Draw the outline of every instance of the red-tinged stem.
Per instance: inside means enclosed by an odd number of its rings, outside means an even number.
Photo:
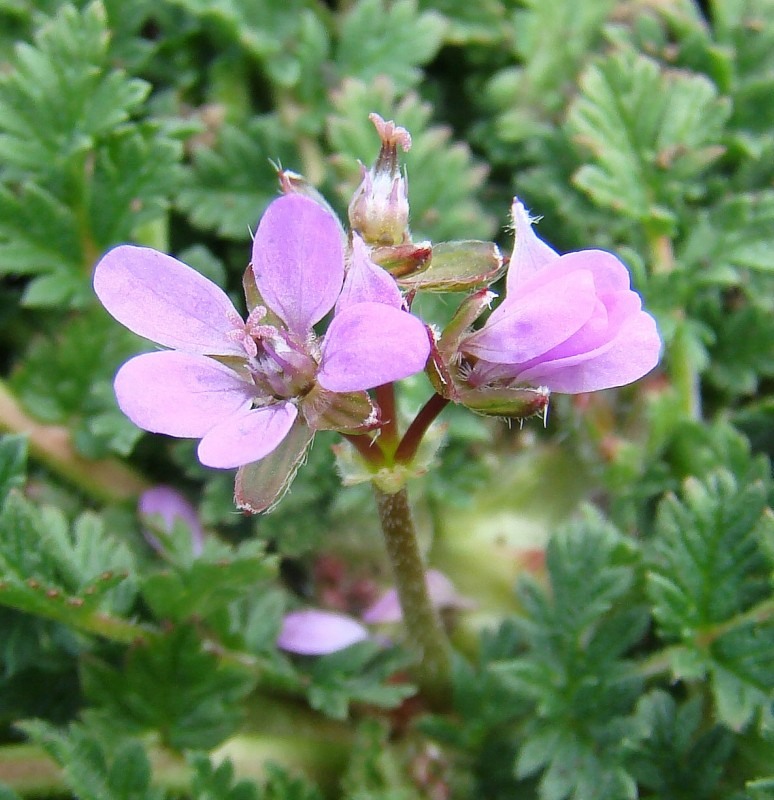
[[[450,401],[438,394],[434,394],[421,409],[405,433],[395,452],[395,463],[408,463],[413,459],[424,436],[430,426]]]
[[[384,447],[391,449],[397,445],[399,437],[399,433],[397,423],[397,413],[394,384],[389,383],[378,386],[375,391],[376,399],[380,409],[382,422],[380,433],[380,438]]]
[[[351,443],[361,456],[368,464],[381,467],[384,463],[384,454],[380,446],[376,440],[365,434],[349,434],[341,433],[342,437]]]

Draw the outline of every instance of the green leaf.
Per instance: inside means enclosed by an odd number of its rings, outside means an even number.
[[[406,683],[385,683],[388,679],[410,662],[410,658],[406,653],[396,649],[384,650],[377,642],[365,641],[333,654],[316,659],[310,669],[311,683],[308,690],[308,699],[312,707],[333,718],[343,719],[347,716],[350,702],[361,702],[387,709],[397,707],[405,698],[415,694],[415,687]]]
[[[164,791],[150,787],[151,773],[149,760],[144,748],[137,740],[122,739],[111,751],[97,733],[90,730],[84,725],[73,724],[61,730],[40,720],[22,722],[19,727],[35,742],[40,745],[62,769],[66,786],[81,800],[163,800]]]
[[[0,437],[0,506],[3,503],[9,491],[22,486],[26,479],[27,451],[27,440],[25,436],[8,434]]]
[[[151,125],[144,125],[115,131],[112,137],[97,150],[90,187],[89,218],[97,249],[101,251],[130,239],[136,239],[141,227],[152,223],[165,215],[171,197],[175,194],[182,177],[179,165],[182,154],[182,146],[178,141],[166,137],[162,131]]]
[[[493,665],[491,669],[517,697],[534,703],[533,720],[516,762],[516,775],[524,778],[542,769],[540,797],[554,799],[595,797],[635,798],[636,785],[626,769],[622,743],[637,736],[630,714],[642,681],[622,655],[643,636],[649,619],[633,598],[634,576],[631,564],[634,551],[614,529],[589,512],[582,521],[562,529],[551,538],[546,553],[550,590],[525,581],[520,591],[526,618],[517,621],[527,651],[522,656]]]
[[[127,730],[142,731],[157,730],[166,744],[176,749],[209,749],[216,746],[235,731],[241,720],[243,699],[254,686],[255,679],[241,670],[221,664],[215,655],[204,651],[194,627],[182,625],[167,629],[163,634],[136,641],[127,653],[124,664],[119,670],[95,659],[85,664],[83,677],[85,694],[112,726],[120,724]]]
[[[719,271],[725,268],[732,267],[770,272],[774,270],[771,254],[774,243],[774,190],[728,196],[710,210],[697,213],[688,236],[682,243],[677,255],[680,264],[697,272],[699,277],[703,277],[707,270]]]
[[[577,73],[590,54],[595,43],[600,39],[603,25],[615,5],[614,0],[555,0],[550,4],[535,0],[525,0],[513,14],[509,37],[520,66],[506,68],[494,74],[487,85],[487,94],[496,107],[508,109],[497,119],[497,131],[503,142],[511,143],[522,140],[537,132],[565,106],[568,89],[575,83]],[[562,42],[562,47],[556,47],[556,42]]]
[[[680,72],[667,73],[653,60],[629,50],[600,60],[585,71],[580,81],[581,93],[570,108],[567,129],[583,150],[591,153],[594,163],[581,166],[573,180],[597,204],[630,218],[669,229],[675,222],[674,208],[701,190],[697,181],[707,167],[724,152],[719,145],[730,110],[728,101],[718,98],[716,87],[706,77]]]
[[[0,274],[13,274],[20,275],[44,273],[67,274],[82,272],[86,259],[78,236],[75,216],[71,209],[47,190],[32,183],[26,183],[17,189],[11,190],[0,185]],[[86,275],[81,278],[86,283]]]
[[[385,76],[390,78],[397,93],[403,93],[417,84],[423,75],[418,67],[430,61],[440,48],[446,26],[442,16],[432,11],[418,12],[415,0],[401,0],[388,4],[381,0],[358,0],[349,10],[342,20],[340,39],[337,46],[335,63],[341,77],[360,80],[369,85],[376,77]]]
[[[142,433],[118,409],[113,390],[113,378],[119,364],[138,351],[140,340],[98,308],[90,312],[75,316],[58,327],[55,338],[39,335],[29,344],[24,360],[15,373],[11,382],[13,389],[25,407],[32,415],[45,422],[69,425],[73,428],[75,445],[83,455],[93,458],[103,457],[111,453],[128,454]]]
[[[277,177],[270,160],[292,165],[297,159],[283,126],[275,116],[255,117],[240,126],[225,124],[221,127],[214,148],[198,148],[194,153],[193,166],[176,200],[177,205],[190,215],[191,221],[200,228],[215,231],[225,238],[249,241],[251,228],[255,225],[266,206],[276,195]]]
[[[718,471],[704,482],[691,478],[685,482],[682,502],[672,495],[665,498],[660,505],[651,552],[648,588],[654,607],[653,611],[662,633],[691,643],[709,626],[724,622],[759,599],[765,591],[765,570],[761,542],[772,522],[765,512],[767,497],[766,485],[761,478],[762,464],[757,481],[744,485],[726,471]]]
[[[192,800],[259,800],[258,789],[256,785],[246,780],[235,779],[232,761],[225,759],[215,767],[205,754],[195,754],[190,757],[190,763],[194,770],[194,774],[191,785],[191,794]]]
[[[636,714],[637,722],[642,726],[643,738],[633,750],[631,762],[633,772],[639,783],[659,797],[688,797],[700,800],[715,798],[716,788],[733,748],[733,738],[727,730],[718,725],[702,730],[702,700],[698,695],[679,706],[671,696],[662,690],[655,690],[639,699]]]
[[[274,574],[276,566],[275,560],[265,555],[264,548],[261,542],[246,542],[235,548],[219,543],[212,537],[207,537],[202,554],[195,558],[190,555],[173,563],[172,568],[150,574],[143,579],[142,595],[156,616],[160,619],[179,622],[193,618],[209,620],[218,628],[220,624],[216,621],[220,616],[227,624],[228,616],[222,617],[233,602],[251,597],[255,592],[258,584]],[[173,532],[175,538],[189,542],[190,534],[186,529]],[[174,559],[174,545],[172,541],[171,555]],[[170,551],[167,540],[164,549]]]
[[[61,172],[74,158],[94,148],[95,143],[128,118],[142,103],[150,87],[144,81],[127,77],[122,71],[112,68],[108,54],[109,34],[104,8],[100,2],[94,2],[81,12],[67,4],[36,33],[34,46],[24,43],[18,45],[10,70],[0,77],[0,157],[14,176],[29,173],[45,175]]]

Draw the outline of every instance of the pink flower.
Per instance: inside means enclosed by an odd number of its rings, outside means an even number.
[[[438,570],[431,569],[426,572],[426,584],[430,600],[433,606],[438,609],[453,609],[468,610],[476,606],[471,600],[459,594],[450,579]],[[374,624],[399,622],[402,618],[402,611],[396,589],[392,588],[385,593],[373,604],[363,612],[362,617],[365,623]]]
[[[344,286],[345,260],[341,229],[336,219],[312,200],[295,194],[275,199],[262,218],[253,242],[252,267],[259,299],[244,322],[223,290],[178,260],[152,249],[123,245],[108,252],[95,268],[94,289],[107,310],[130,330],[170,349],[137,356],[123,365],[114,379],[116,395],[122,411],[142,429],[178,437],[201,438],[197,453],[202,464],[217,468],[233,468],[262,460],[289,438],[301,454],[287,458],[287,484],[316,429],[362,431],[378,425],[378,415],[365,390],[409,376],[423,369],[429,351],[424,323],[379,296],[339,304],[325,335],[320,338],[313,328],[335,306]]]
[[[138,500],[138,514],[142,522],[165,533],[171,534],[176,524],[181,521],[188,529],[191,537],[191,551],[194,556],[200,555],[204,545],[204,532],[196,511],[184,496],[170,487],[159,485],[144,491]],[[150,529],[144,528],[143,535],[154,550],[163,554],[166,547]]]
[[[289,612],[283,619],[282,628],[277,639],[277,646],[285,651],[302,655],[323,655],[332,653],[369,638],[369,632],[359,621],[343,613],[313,609]],[[431,569],[426,572],[426,582],[431,603],[437,609],[454,608],[464,610],[473,608],[475,604],[471,600],[460,595],[450,580],[439,571]],[[370,624],[392,623],[402,620],[402,612],[396,590],[391,589],[361,614],[363,622]]]
[[[356,620],[344,614],[316,609],[307,609],[288,613],[283,617],[282,627],[277,639],[277,646],[286,651],[301,655],[327,655],[369,638],[368,630]]]
[[[464,336],[459,345],[460,352],[471,361],[466,380],[471,387],[518,385],[544,386],[555,392],[575,394],[625,385],[642,377],[656,366],[661,352],[661,341],[654,319],[641,308],[641,298],[631,289],[628,270],[613,254],[599,250],[584,250],[559,256],[532,231],[532,220],[519,200],[515,198],[512,210],[516,241],[506,280],[507,295],[482,328]]]

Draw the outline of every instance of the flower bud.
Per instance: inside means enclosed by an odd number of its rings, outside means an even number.
[[[409,206],[407,192],[407,177],[400,170],[398,162],[398,145],[406,152],[411,148],[411,138],[409,132],[390,121],[384,121],[378,114],[372,113],[369,117],[374,124],[382,142],[380,152],[372,168],[368,172],[361,163],[362,180],[351,201],[348,209],[350,224],[353,230],[359,233],[367,243],[373,246],[386,246],[400,244],[409,241],[408,223],[409,217]]]

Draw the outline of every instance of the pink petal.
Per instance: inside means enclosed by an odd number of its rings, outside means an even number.
[[[323,388],[336,392],[360,391],[407,377],[423,370],[430,351],[429,339],[424,324],[417,318],[405,312],[380,303],[368,302],[348,307],[336,315],[330,325],[323,343],[321,365],[317,378]]]
[[[160,520],[162,529],[171,533],[177,520],[182,521],[191,533],[192,551],[195,555],[201,554],[204,538],[204,533],[197,512],[191,504],[181,493],[170,487],[159,485],[151,488],[142,493],[138,502],[138,514],[147,524],[151,524],[154,517]],[[163,546],[157,537],[149,531],[143,531],[144,536],[155,550],[160,551],[164,550]]]
[[[253,244],[253,268],[258,289],[268,306],[281,317],[291,330],[304,335],[332,308],[340,292],[344,276],[344,258],[340,225],[332,215],[312,200],[300,195],[293,194],[281,197],[271,203],[261,219]]]
[[[525,207],[518,198],[514,198],[512,206],[512,223],[515,235],[514,249],[510,261],[506,281],[506,287],[509,294],[515,292],[518,286],[528,280],[553,261],[559,257],[557,253],[537,236],[533,230],[533,221]]]
[[[379,302],[400,309],[402,305],[402,297],[395,280],[389,273],[370,259],[369,250],[362,238],[358,234],[353,234],[351,263],[345,277],[343,287],[336,305],[336,311],[340,312],[343,308],[362,302]]]
[[[538,364],[517,375],[520,380],[548,386],[551,391],[570,394],[595,391],[625,385],[642,377],[653,369],[658,362],[661,351],[661,341],[654,319],[643,310],[624,321],[615,338],[593,351]]]
[[[368,631],[357,621],[343,614],[313,609],[290,612],[284,617],[281,631],[277,640],[277,646],[286,651],[302,655],[323,655],[335,652],[368,638]]]
[[[460,595],[449,578],[437,570],[429,569],[426,574],[426,583],[431,603],[436,608],[441,609],[450,608],[469,609],[473,607],[472,601]],[[369,624],[391,623],[402,620],[402,613],[396,589],[390,589],[378,600],[362,613],[362,620]]]
[[[285,402],[246,411],[229,417],[211,428],[199,444],[198,455],[200,462],[206,466],[215,468],[228,469],[245,465],[258,461],[273,451],[285,438],[290,430],[297,415],[297,408],[290,403]]]
[[[578,331],[592,316],[597,302],[593,276],[585,270],[576,270],[568,273],[560,272],[555,280],[538,285],[529,291],[524,287],[517,290],[515,296],[510,296],[495,310],[482,328],[468,337],[461,346],[465,352],[493,363],[521,363],[537,357],[557,346]]]
[[[176,259],[150,248],[123,245],[110,250],[96,266],[93,281],[94,289],[101,302],[113,317],[135,333],[159,344],[188,352],[215,355],[244,355],[243,347],[227,337],[239,315],[226,294],[216,285],[197,272]]]
[[[213,359],[198,355],[174,351],[164,351],[140,355],[131,359],[120,368],[115,379],[114,388],[120,408],[137,426],[149,431],[179,437],[201,437],[218,421],[249,407],[255,394],[255,388],[239,376],[236,372]]]

